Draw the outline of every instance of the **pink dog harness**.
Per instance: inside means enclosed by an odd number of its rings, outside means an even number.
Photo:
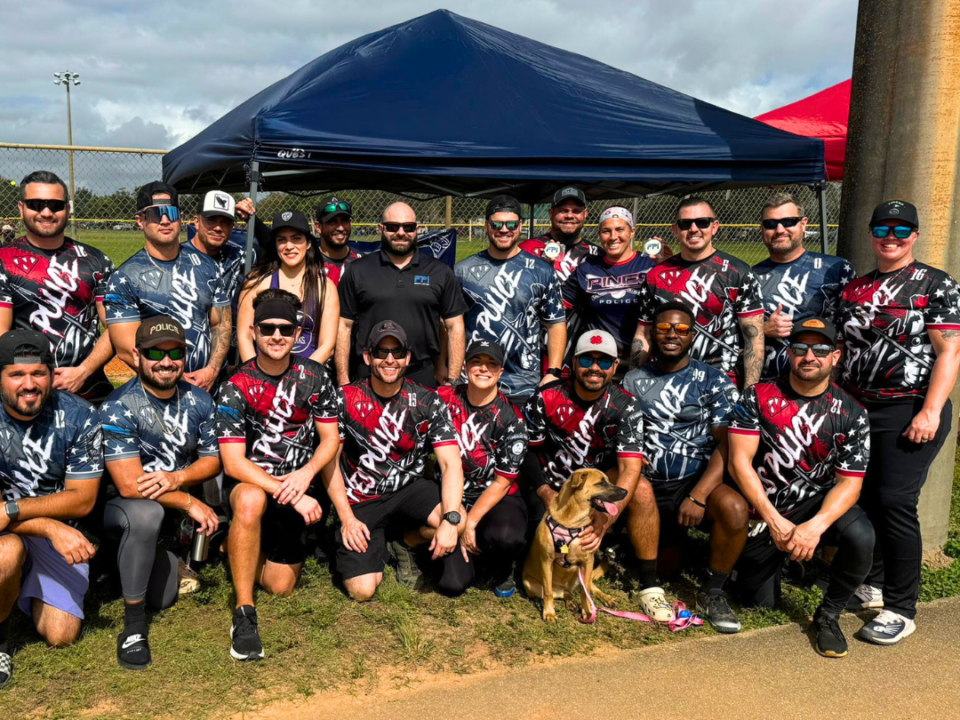
[[[577,528],[571,528],[560,525],[551,515],[546,514],[545,521],[551,533],[556,554],[555,561],[563,567],[568,568],[572,566],[568,558],[570,544],[581,535],[588,525]]]

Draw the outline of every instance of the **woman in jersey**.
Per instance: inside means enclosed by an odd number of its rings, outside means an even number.
[[[839,309],[840,331],[843,343],[842,384],[868,411],[870,434],[870,455],[859,501],[876,529],[873,567],[854,598],[856,609],[884,608],[861,632],[861,637],[877,644],[893,644],[914,632],[922,550],[917,504],[927,473],[950,431],[952,412],[949,394],[956,382],[960,360],[960,290],[955,279],[943,271],[916,261],[912,250],[920,235],[917,210],[911,203],[895,200],[878,204],[869,223],[878,269],[848,283],[843,290]]]
[[[253,330],[253,300],[263,289],[277,288],[291,292],[301,300],[303,308],[300,336],[292,353],[324,364],[332,358],[336,337],[340,309],[336,287],[324,274],[323,260],[305,217],[297,211],[279,213],[274,216],[270,235],[276,244],[278,258],[269,259],[253,268],[244,281],[241,291],[237,322],[237,335],[241,361],[245,362],[256,355]]]
[[[599,238],[605,252],[603,256],[587,256],[565,283],[563,288],[564,304],[568,311],[574,310],[584,321],[584,330],[606,330],[616,339],[622,371],[629,368],[630,346],[639,321],[639,295],[645,284],[646,273],[656,263],[645,254],[636,252],[633,246],[635,223],[631,212],[624,207],[614,206],[605,210],[599,217]]]

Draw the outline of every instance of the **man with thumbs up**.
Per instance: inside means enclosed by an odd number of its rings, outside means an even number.
[[[761,226],[763,242],[769,250],[770,258],[753,266],[753,271],[762,286],[762,301],[765,313],[763,328],[765,339],[765,356],[760,381],[773,381],[789,370],[789,359],[787,353],[788,339],[795,321],[817,316],[834,320],[843,288],[857,276],[848,261],[842,258],[805,250],[803,243],[807,222],[803,208],[790,193],[777,193],[762,208]]]

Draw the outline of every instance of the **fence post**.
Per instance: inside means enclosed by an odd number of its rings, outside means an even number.
[[[820,230],[821,240],[821,252],[825,254],[829,254],[828,228],[827,221],[827,213],[825,191],[825,184],[819,181],[816,185],[816,192],[819,205],[820,221],[821,226]]]
[[[452,225],[452,196],[447,195],[445,199],[445,228],[449,230]]]
[[[252,263],[253,242],[255,234],[254,228],[255,222],[255,216],[250,216],[248,220],[244,262],[244,271],[245,275],[249,274]],[[250,188],[249,190],[250,198],[256,209],[259,174],[259,165],[258,161],[254,160],[250,163],[250,170],[249,174]]]

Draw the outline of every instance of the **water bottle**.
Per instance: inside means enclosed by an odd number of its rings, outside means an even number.
[[[200,532],[194,528],[192,545],[190,555],[191,562],[198,563],[207,560],[209,552],[210,540],[209,536]]]

